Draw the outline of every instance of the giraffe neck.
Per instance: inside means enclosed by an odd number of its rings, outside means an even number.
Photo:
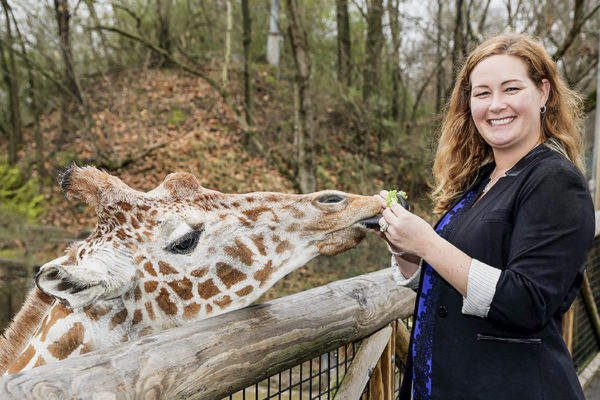
[[[131,321],[127,321],[128,317],[122,298],[109,301],[101,301],[91,306],[73,310],[52,299],[38,319],[37,327],[30,329],[30,336],[24,339],[19,349],[13,346],[11,359],[7,358],[3,373],[10,374],[26,370],[55,361],[63,360],[72,356],[89,352],[99,348],[104,348],[128,340],[127,327],[131,325]],[[5,353],[10,350],[2,348]],[[19,329],[11,326],[13,330]],[[18,316],[14,324],[18,322]]]

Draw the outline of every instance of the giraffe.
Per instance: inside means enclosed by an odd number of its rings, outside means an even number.
[[[202,187],[194,176],[186,173],[171,173],[157,188],[145,193],[132,189],[116,177],[92,167],[79,167],[73,164],[60,176],[60,184],[67,197],[84,202],[94,207],[98,218],[95,228],[88,238],[71,246],[64,255],[42,266],[35,278],[36,285],[0,342],[0,368],[4,376],[141,337],[149,334],[237,309],[249,305],[281,278],[320,254],[333,255],[352,248],[364,238],[367,229],[359,221],[380,213],[380,203],[372,196],[359,196],[336,191],[323,191],[304,195],[261,192],[245,194],[226,194]]]

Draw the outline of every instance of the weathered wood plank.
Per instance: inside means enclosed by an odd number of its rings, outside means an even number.
[[[394,371],[394,365],[392,359],[394,353],[395,335],[395,322],[389,325],[388,325],[392,330],[391,334],[372,375],[369,381],[369,399],[374,400],[393,400],[394,389],[393,385]]]
[[[363,341],[348,371],[344,377],[334,399],[337,400],[356,400],[360,399],[363,390],[371,375],[392,334],[392,328],[388,326],[372,335]],[[372,392],[378,390],[375,388],[371,388]],[[378,398],[384,397],[382,393]],[[381,380],[376,378],[377,382]]]
[[[412,290],[396,286],[389,269],[336,282],[331,284],[145,337],[141,339],[6,377],[0,379],[0,399],[71,399],[88,398],[93,393],[95,399],[219,399],[272,375],[352,341],[365,337],[390,322],[411,315],[415,296]]]

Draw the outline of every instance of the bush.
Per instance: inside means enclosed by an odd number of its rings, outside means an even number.
[[[43,196],[38,193],[38,184],[36,180],[26,177],[17,169],[0,162],[0,214],[14,215],[22,218],[29,222],[35,221],[44,211],[43,202],[42,204]]]

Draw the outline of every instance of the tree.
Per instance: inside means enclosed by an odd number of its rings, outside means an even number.
[[[65,86],[74,94],[78,101],[82,104],[84,103],[83,95],[74,70],[70,34],[70,20],[71,16],[69,8],[68,0],[54,0],[54,5],[60,43],[60,47],[63,61]]]
[[[252,39],[251,18],[249,6],[249,0],[242,0],[241,3],[242,7],[243,29],[244,68],[244,88],[245,110],[246,120],[249,126],[253,126],[253,116],[252,83],[251,60],[251,49]]]
[[[352,82],[351,69],[351,45],[350,26],[347,0],[336,0],[337,38],[337,50],[338,48],[337,65],[338,80],[350,87]]]
[[[231,0],[226,0],[226,26],[225,49],[224,62],[222,75],[222,79],[223,87],[226,88],[228,87],[228,70],[230,65],[231,57],[231,37],[233,25],[232,8]]]
[[[289,34],[295,67],[294,96],[295,134],[296,156],[298,168],[298,182],[301,192],[307,193],[316,191],[316,165],[315,142],[312,99],[310,80],[311,65],[307,37],[299,15],[296,0],[286,0],[287,5],[289,25]]]
[[[11,23],[11,19],[9,14],[10,10],[7,0],[1,0],[4,12],[6,23],[7,45],[7,55],[0,44],[0,61],[8,94],[10,119],[11,125],[9,134],[8,153],[8,161],[10,165],[14,165],[17,160],[17,152],[22,144],[22,128],[19,92],[18,72],[16,66],[14,54],[12,51],[13,47],[13,36]]]
[[[367,23],[367,32],[365,46],[365,64],[363,76],[363,93],[362,97],[364,102],[368,104],[371,98],[371,94],[377,92],[379,84],[380,63],[383,44],[382,18],[383,14],[383,0],[368,0]]]
[[[272,0],[271,5],[269,17],[269,29],[267,47],[267,60],[270,65],[277,66],[279,65],[279,7],[280,5],[279,0]]]

